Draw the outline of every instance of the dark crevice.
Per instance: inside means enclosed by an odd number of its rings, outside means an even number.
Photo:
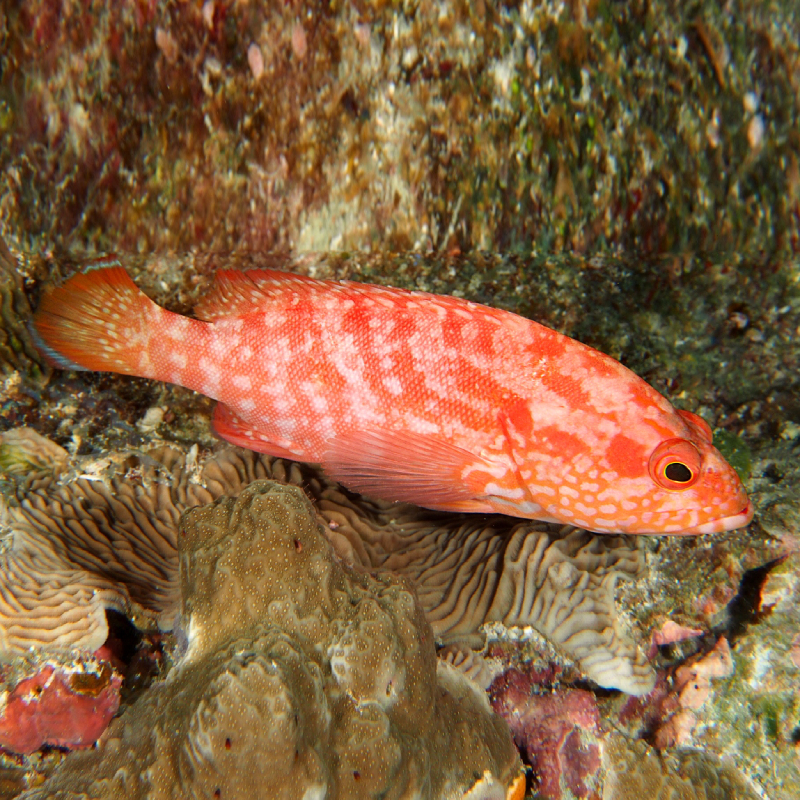
[[[760,610],[760,604],[762,589],[771,570],[784,559],[775,559],[763,565],[746,571],[742,577],[737,595],[731,600],[727,607],[726,622],[714,628],[714,634],[719,635],[726,635],[731,643],[743,634],[749,625],[756,624],[770,614],[770,609]]]
[[[130,664],[143,638],[141,633],[125,615],[113,609],[106,609],[106,616],[109,632],[107,644],[114,643],[115,654],[126,666]]]

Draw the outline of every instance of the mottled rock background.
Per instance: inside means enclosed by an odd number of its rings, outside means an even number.
[[[646,252],[726,248],[766,255],[797,248],[800,132],[797,127],[798,27],[793,0],[766,3],[592,2],[386,2],[318,3],[198,2],[35,0],[5,5],[0,21],[3,66],[0,101],[2,213],[27,249],[57,247],[133,250],[211,248],[489,250],[545,253],[566,248],[588,253],[621,246]]]
[[[64,276],[85,256],[115,249],[150,296],[186,313],[219,265],[278,264],[322,276],[350,277],[467,296],[528,315],[618,357],[681,406],[703,415],[715,429],[718,442],[746,477],[759,514],[749,530],[724,537],[652,541],[650,578],[637,588],[628,612],[645,631],[659,628],[668,617],[707,636],[660,647],[663,663],[677,662],[727,636],[736,670],[730,679],[715,681],[690,743],[715,756],[729,756],[773,798],[796,798],[800,784],[800,581],[798,577],[800,468],[800,20],[794,0],[749,3],[611,2],[296,3],[35,0],[0,5],[0,228],[20,262],[26,301],[35,306],[42,282]],[[47,374],[26,366],[20,287],[0,281],[5,345],[14,353],[0,364],[0,427],[30,425],[75,453],[93,453],[161,438],[210,446],[209,402],[178,389],[104,375]],[[320,259],[295,255],[310,249],[329,253]]]

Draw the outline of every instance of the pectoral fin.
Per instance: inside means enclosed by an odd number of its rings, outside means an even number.
[[[481,458],[468,451],[430,435],[419,434],[406,431],[358,430],[341,435],[330,441],[322,463],[329,476],[355,491],[385,500],[407,502],[437,510],[481,512],[491,512],[491,507],[479,498],[479,488],[469,483],[470,466],[481,467]]]

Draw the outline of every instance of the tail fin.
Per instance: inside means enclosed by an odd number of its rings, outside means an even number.
[[[147,322],[151,310],[163,311],[138,288],[116,259],[107,258],[93,264],[44,296],[33,318],[31,332],[35,342],[47,359],[55,366],[68,369],[95,370],[141,375],[138,361],[148,342]]]

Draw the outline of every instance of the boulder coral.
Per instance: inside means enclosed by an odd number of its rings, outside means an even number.
[[[327,540],[310,501],[298,487],[257,480],[238,494],[187,512],[178,539],[181,596],[180,627],[185,637],[185,651],[165,681],[156,683],[108,729],[94,750],[74,753],[46,783],[21,795],[25,800],[80,797],[317,798],[402,797],[437,798],[470,796],[503,799],[513,787],[519,788],[520,763],[506,724],[492,713],[484,694],[448,664],[437,664],[432,630],[408,580],[385,573],[374,576],[342,564]]]
[[[603,751],[603,759],[606,776],[602,796],[603,800],[701,800],[754,800],[765,795],[751,785],[730,760],[721,760],[712,754],[690,749],[661,752],[647,746],[645,742],[632,740],[613,732],[606,739]]]

